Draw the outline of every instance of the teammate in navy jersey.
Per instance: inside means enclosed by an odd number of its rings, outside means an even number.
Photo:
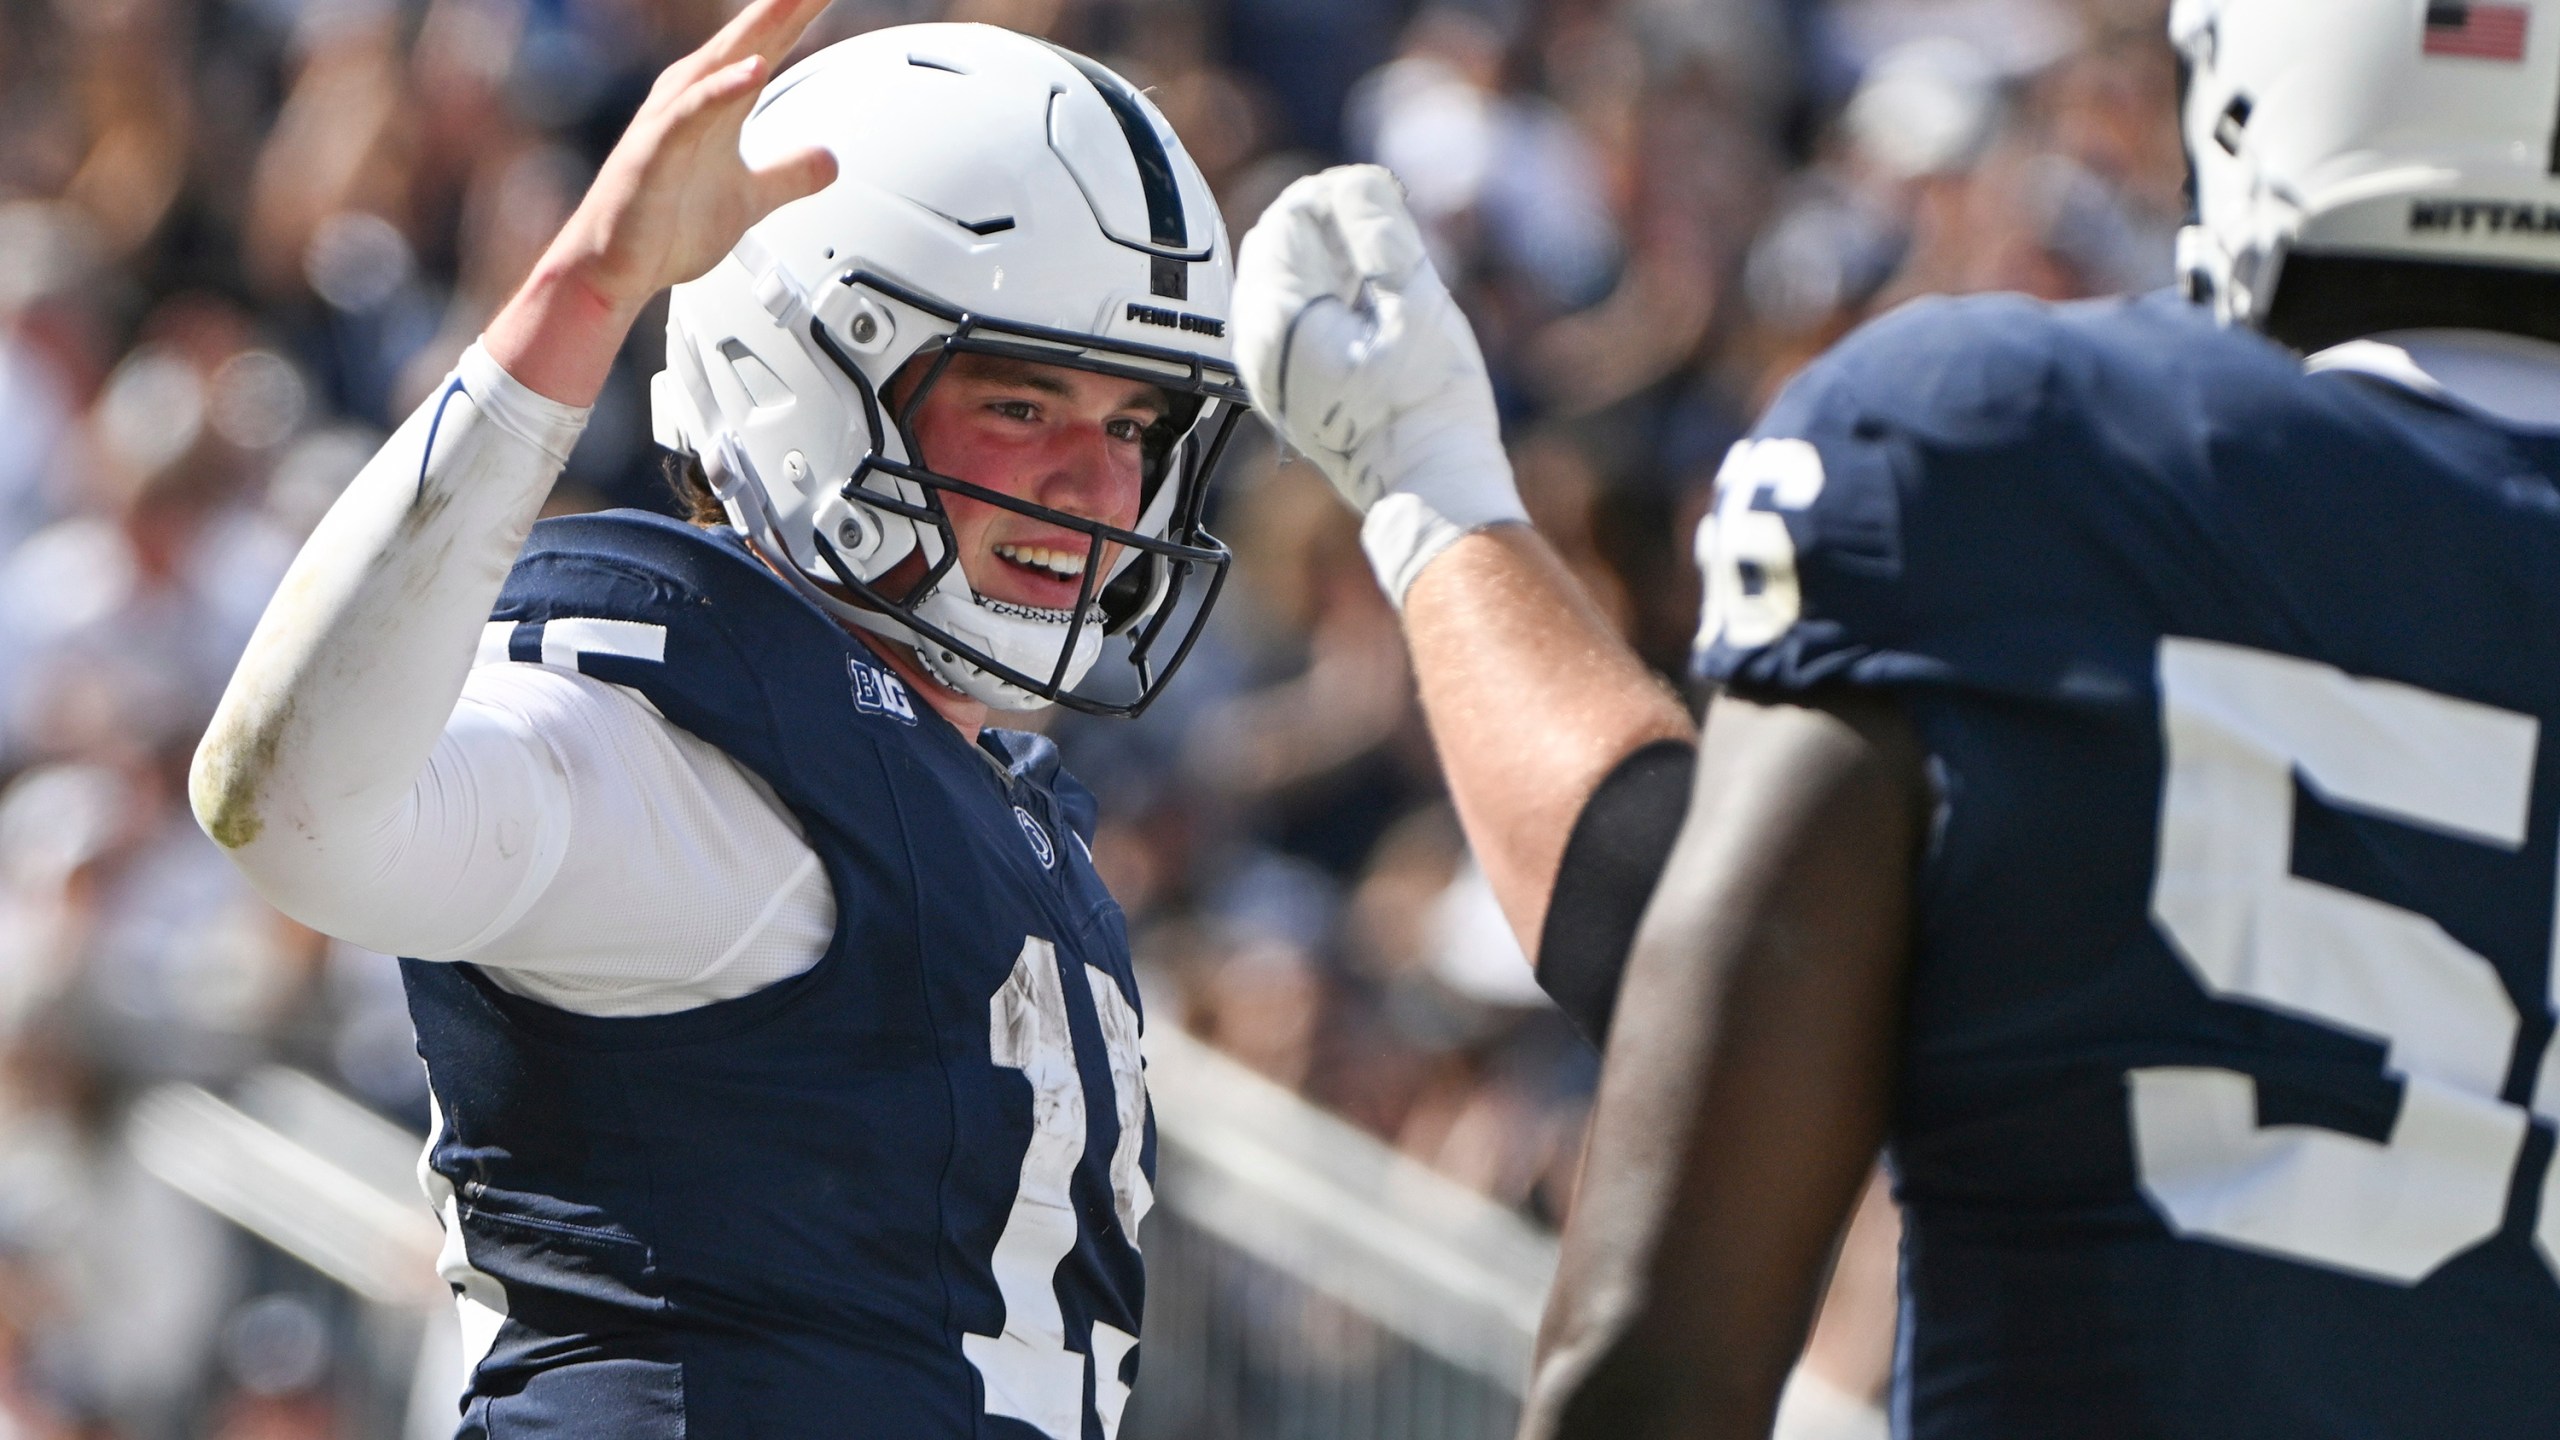
[[[1907,1219],[1894,1428],[1915,1437],[2536,1436],[2560,1433],[2560,1058],[2554,1058],[2555,874],[2560,858],[2560,598],[2559,3],[2438,6],[2414,0],[2181,0],[2174,15],[2201,221],[2181,242],[2186,294],[2059,308],[2008,298],[1914,304],[1855,335],[1796,381],[1728,460],[1700,547],[1708,599],[1696,663],[1715,694],[1692,768],[1678,721],[1517,517],[1474,350],[1382,174],[1335,171],[1286,194],[1241,247],[1238,359],[1265,412],[1367,512],[1363,539],[1404,616],[1426,704],[1470,837],[1547,982],[1595,1029],[1607,1024],[1624,937],[1636,933],[1523,1435],[1657,1438],[1765,1435],[1848,1205],[1882,1142]],[[1663,779],[1695,768],[1684,816]]]
[[[281,908],[319,929],[399,955],[437,1114],[420,1176],[442,1222],[468,1357],[461,1434],[1111,1440],[1135,1378],[1153,1144],[1126,932],[1087,850],[1094,808],[1045,740],[988,726],[992,710],[1143,708],[1181,661],[1227,559],[1200,525],[1204,484],[1242,395],[1224,355],[1229,256],[1208,187],[1151,104],[1092,61],[988,26],[902,26],[834,45],[764,83],[825,0],[760,0],[662,78],[563,233],[447,383],[404,425],[319,526],[266,615],[197,757],[192,794],[201,822]],[[669,284],[668,365],[653,389],[654,424],[698,488],[696,524],[627,512],[532,523],[634,316]]]

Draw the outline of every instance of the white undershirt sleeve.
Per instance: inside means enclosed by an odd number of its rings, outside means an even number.
[[[493,663],[473,671],[455,720],[541,736],[563,783],[558,796],[566,842],[540,889],[482,934],[421,959],[470,959],[511,989],[581,1013],[624,1015],[661,1013],[746,994],[807,970],[826,951],[836,929],[833,890],[798,825],[768,786],[721,750],[665,720],[637,694],[566,669],[524,663]]]
[[[586,416],[517,385],[475,344],[446,385],[398,430],[324,518],[272,599],[197,753],[190,792],[198,819],[274,905],[307,925],[373,950],[429,958],[468,958],[513,976],[509,986],[591,1013],[653,1013],[741,993],[813,964],[833,930],[833,894],[781,805],[726,754],[680,731],[630,694],[563,670],[503,663],[485,666],[465,693],[492,604]]]
[[[448,726],[490,608],[587,415],[519,386],[475,344],[450,378],[389,439],[317,525],[264,612],[196,755],[189,788],[197,819],[279,909],[314,928],[383,951],[435,948],[478,934],[517,902],[555,841],[536,832],[561,782],[547,753],[527,738],[474,729],[448,739]]]

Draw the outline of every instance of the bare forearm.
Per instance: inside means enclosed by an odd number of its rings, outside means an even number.
[[[488,325],[481,342],[488,354],[517,381],[544,398],[577,408],[593,405],[641,307],[650,297],[616,297],[588,278],[577,266],[575,236],[564,233],[520,288]]]
[[[1719,704],[1710,717],[1692,811],[1631,960],[1555,1295],[1551,1300],[1524,1438],[1565,1440],[1764,1436],[1780,1385],[1802,1346],[1827,1258],[1881,1140],[1890,1103],[1909,912],[1909,873],[1922,806],[1917,761],[1898,716],[1869,702],[1841,713]]]
[[[1429,564],[1405,596],[1404,624],[1430,726],[1467,837],[1522,945],[1534,957],[1562,854],[1576,818],[1597,784],[1625,757],[1657,739],[1690,739],[1694,727],[1676,696],[1640,662],[1542,538],[1525,526],[1503,524],[1466,536]]]

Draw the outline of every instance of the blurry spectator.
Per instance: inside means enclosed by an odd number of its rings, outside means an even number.
[[[1367,0],[1231,0],[1225,8],[1229,56],[1238,67],[1255,76],[1279,101],[1282,120],[1278,144],[1333,155],[1341,154],[1343,102],[1358,79],[1384,57],[1398,23],[1400,7]]]
[[[0,432],[10,439],[0,451],[0,554],[5,554],[66,507],[69,478],[63,471],[63,442],[75,414],[95,388],[106,361],[104,327],[97,312],[94,291],[106,282],[95,232],[79,211],[62,203],[38,200],[0,201]]]
[[[184,296],[160,306],[99,394],[80,437],[78,490],[66,499],[71,513],[0,557],[0,600],[10,618],[0,637],[0,757],[93,755],[114,750],[185,753],[298,540],[254,508],[243,469],[273,451],[300,425],[307,403],[304,384],[288,361],[253,344],[245,316],[218,301]]]
[[[1497,88],[1503,57],[1501,39],[1483,21],[1456,9],[1437,9],[1416,21],[1402,56],[1361,82],[1350,99],[1349,141],[1353,151],[1405,176],[1412,209],[1438,249],[1520,276],[1549,310],[1579,309],[1603,293],[1618,258],[1615,228],[1601,192],[1596,154],[1559,108],[1542,96],[1501,93]]]

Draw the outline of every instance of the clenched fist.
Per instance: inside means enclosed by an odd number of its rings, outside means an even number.
[[[1234,301],[1235,353],[1255,405],[1290,445],[1305,454],[1364,517],[1363,543],[1389,596],[1399,602],[1423,566],[1459,537],[1491,524],[1526,521],[1502,444],[1490,383],[1473,333],[1433,266],[1393,176],[1378,166],[1348,166],[1302,178],[1282,193],[1240,243]]]

